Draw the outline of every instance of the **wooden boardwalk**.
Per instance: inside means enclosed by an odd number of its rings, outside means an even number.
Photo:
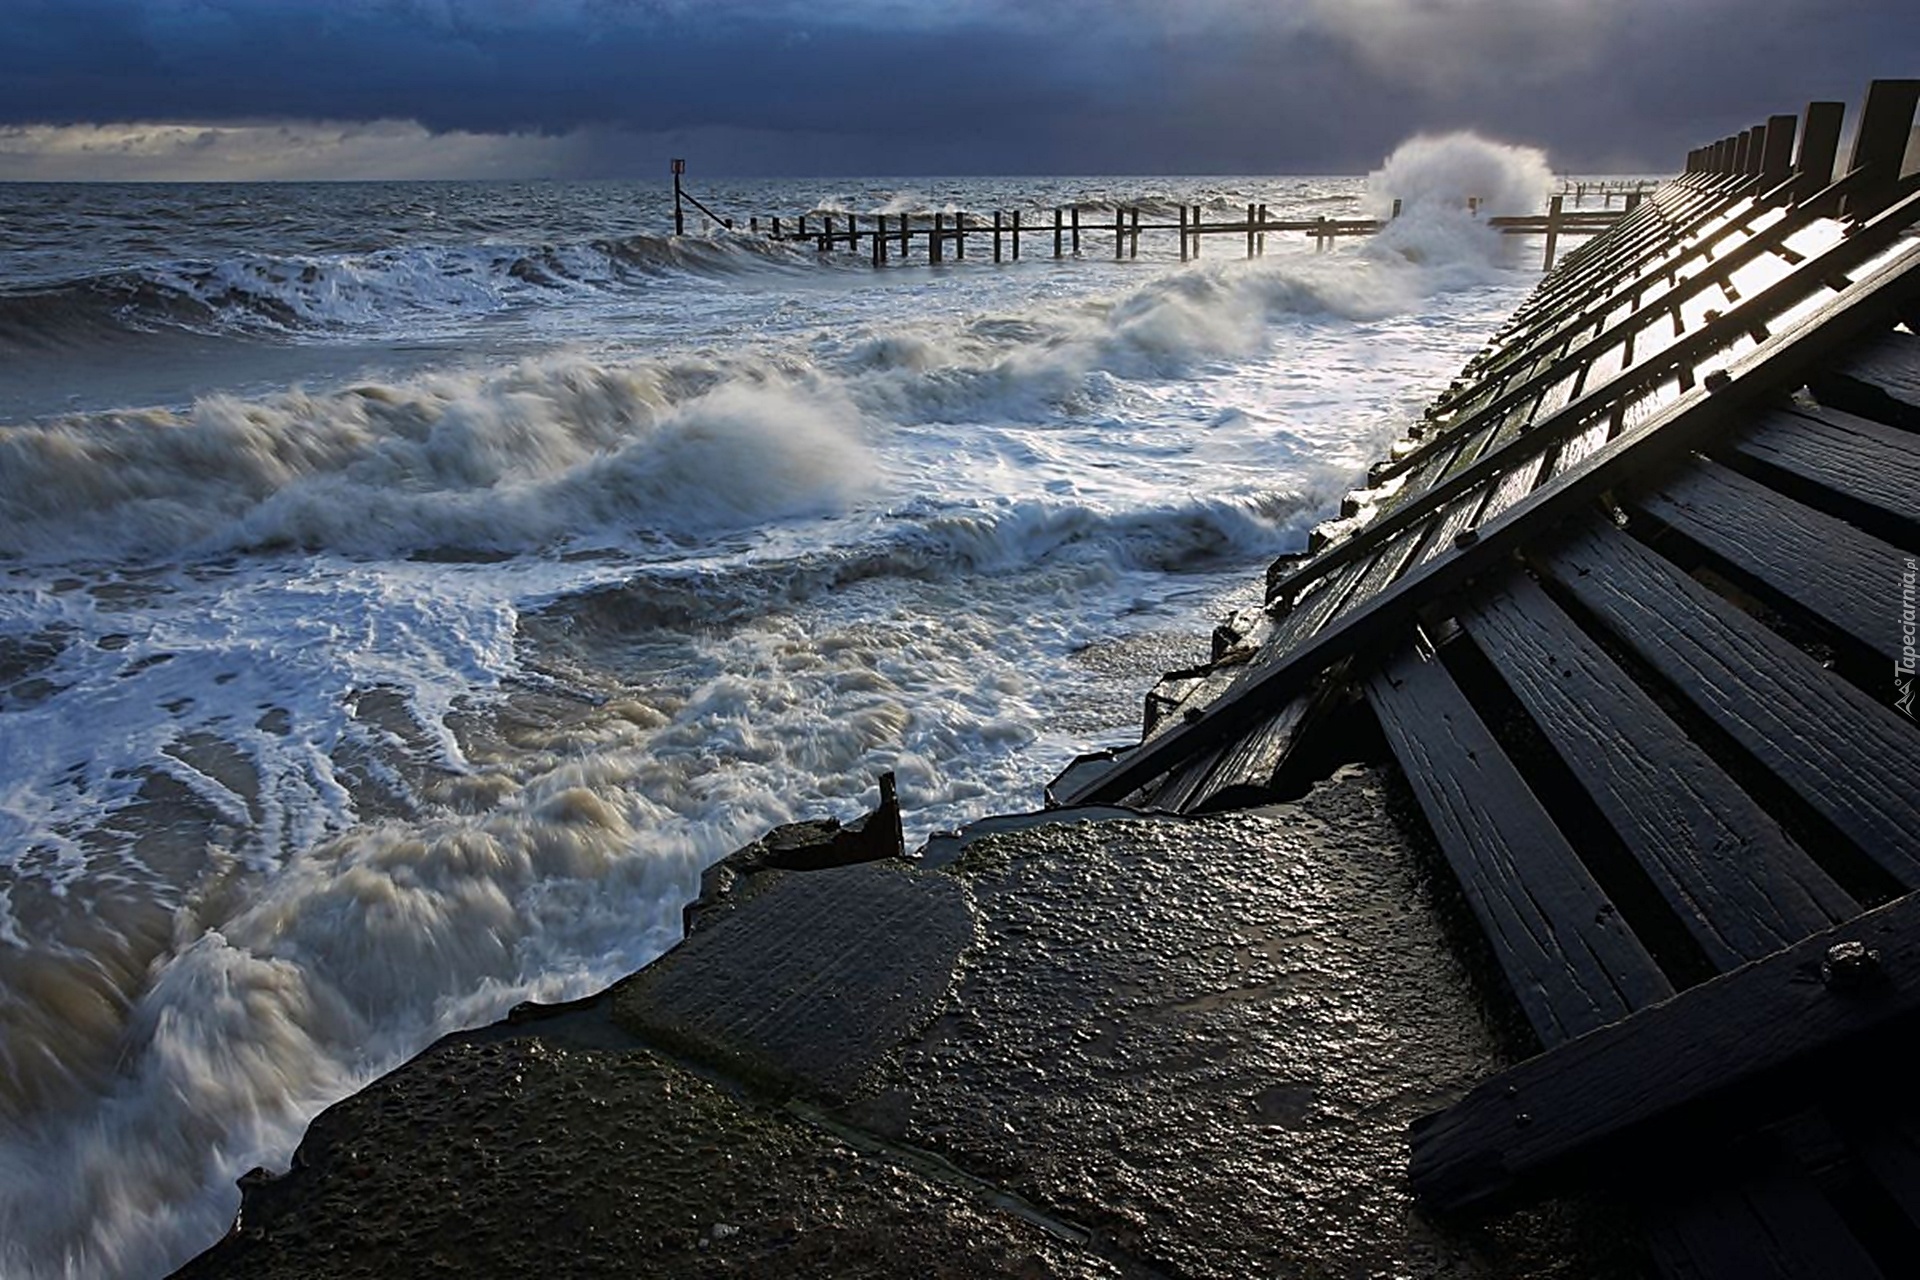
[[[1217,632],[1215,662],[1162,680],[1139,746],[1082,757],[1052,784],[1049,800],[1202,813],[1295,792],[1310,771],[1375,741],[1397,761],[1542,1051],[1413,1131],[1411,1180],[1430,1205],[1454,1211],[1580,1186],[1617,1198],[1639,1215],[1655,1265],[1675,1278],[1912,1275],[1920,1239],[1920,1101],[1908,1052],[1920,1024],[1920,731],[1913,720],[1915,566],[1920,544],[1920,176],[1900,173],[1920,81],[1876,81],[1865,98],[1844,177],[1833,174],[1843,107],[1823,102],[1691,153],[1684,173],[1566,258],[1299,557],[1270,570],[1266,606]]]

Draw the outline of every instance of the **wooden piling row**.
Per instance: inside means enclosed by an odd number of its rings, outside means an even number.
[[[909,259],[914,238],[923,239],[929,263],[964,260],[969,234],[991,235],[994,263],[1021,260],[1023,235],[1044,230],[1024,225],[1020,211],[994,210],[988,222],[969,223],[967,212],[931,214],[930,225],[914,226],[914,214],[872,214],[870,226],[862,228],[860,215],[821,211],[788,221],[772,216],[763,234],[761,217],[749,218],[749,233],[782,242],[809,242],[822,255],[842,247],[859,253],[864,239],[869,260],[875,267]],[[1139,205],[1112,205],[1114,260],[1137,260],[1143,234],[1164,231],[1176,232],[1180,261],[1199,259],[1205,236],[1227,234],[1243,237],[1246,258],[1265,256],[1268,234],[1301,234],[1311,238],[1316,252],[1328,252],[1339,238],[1375,234],[1385,224],[1375,219],[1348,218],[1274,219],[1265,203],[1249,202],[1239,220],[1208,223],[1201,205],[1180,204],[1175,222],[1144,221]],[[1689,156],[1689,172],[1744,173],[1769,184],[1808,171],[1809,164],[1837,149],[1838,120],[1809,110],[1799,162],[1789,166],[1795,120],[1782,116]],[[1546,216],[1489,218],[1487,224],[1507,234],[1545,234],[1544,266],[1551,266],[1562,234],[1594,235],[1638,207],[1643,183],[1590,184],[1607,197],[1623,195],[1623,212],[1566,212],[1563,193],[1554,197]],[[1081,204],[1052,209],[1053,257],[1082,255]],[[734,221],[718,216],[683,188],[684,162],[674,161],[675,234],[684,234],[686,203],[708,217],[712,223],[732,230]],[[1891,131],[1877,127],[1856,144],[1856,153],[1870,156],[1877,172],[1890,167],[1882,154],[1893,147]],[[1568,184],[1577,205],[1589,184]],[[1479,199],[1468,198],[1468,213],[1479,217]],[[1401,216],[1401,201],[1393,201],[1392,217]],[[1888,119],[1898,107],[1889,100]]]

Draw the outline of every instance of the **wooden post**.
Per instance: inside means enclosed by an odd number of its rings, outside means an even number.
[[[1327,247],[1328,237],[1326,228],[1327,220],[1326,214],[1317,215],[1314,233],[1316,253],[1325,252]]]
[[[954,230],[956,251],[955,256],[956,260],[964,260],[966,248],[966,221],[967,215],[963,212],[956,212],[954,216]]]
[[[1761,176],[1763,165],[1763,156],[1766,148],[1768,127],[1765,123],[1753,127],[1747,131],[1750,138],[1745,172],[1757,179]]]
[[[781,230],[781,221],[780,217],[776,216],[772,218],[772,237],[775,241],[779,241],[782,237]]]
[[[1249,260],[1254,257],[1255,247],[1255,236],[1254,223],[1256,208],[1254,204],[1248,203],[1246,213],[1246,256]]]
[[[829,252],[833,238],[834,218],[832,214],[823,214],[824,230],[817,240],[817,251],[821,253]]]
[[[1547,224],[1542,271],[1550,271],[1554,263],[1560,231],[1564,196],[1555,194],[1550,201]]]
[[[1266,227],[1268,220],[1268,206],[1262,202],[1258,207],[1258,215],[1259,231],[1257,241],[1257,252],[1259,256],[1264,256],[1266,239]]]
[[[1898,187],[1903,158],[1907,147],[1916,107],[1920,105],[1920,80],[1881,79],[1870,82],[1860,117],[1848,172],[1858,176],[1842,205],[1841,216],[1863,218],[1877,211],[1889,201]]]
[[[750,216],[750,233],[754,235],[759,235],[758,219],[757,216]]]
[[[1179,255],[1181,262],[1189,261],[1189,225],[1188,206],[1183,203],[1179,209]]]
[[[1136,204],[1131,211],[1131,229],[1129,258],[1138,258],[1140,231],[1140,209]]]
[[[674,185],[674,202],[675,236],[684,235],[684,214],[682,204],[682,177],[685,165],[684,159],[675,158],[670,161]]]
[[[1476,196],[1469,196],[1467,202],[1467,206],[1470,216],[1477,217],[1479,212],[1480,201],[1480,197]]]
[[[1809,104],[1804,112],[1802,136],[1794,168],[1796,202],[1804,202],[1832,183],[1845,107],[1841,102],[1817,101]]]
[[[1116,204],[1114,212],[1115,255],[1116,262],[1124,258],[1125,242],[1124,209]]]
[[[872,265],[877,268],[886,262],[886,247],[885,224],[886,214],[876,214],[876,223],[871,239],[871,255]]]
[[[1626,193],[1623,209],[1625,213],[1631,213],[1636,210],[1644,195],[1643,191],[1637,188]]]
[[[1397,219],[1401,216],[1403,207],[1403,201],[1399,198],[1395,198],[1392,203],[1391,210],[1391,219]]]
[[[904,263],[909,257],[911,232],[910,227],[911,214],[907,212],[901,213],[900,240],[900,255]]]
[[[1767,122],[1764,148],[1760,166],[1761,188],[1770,190],[1777,187],[1788,179],[1792,170],[1793,146],[1798,119],[1790,114],[1772,115]]]
[[[797,220],[798,227],[797,236],[802,239],[807,238],[806,216],[801,214]]]
[[[1056,206],[1053,212],[1053,238],[1054,256],[1057,260],[1063,256],[1063,212],[1061,208]]]
[[[1078,258],[1081,252],[1080,217],[1080,210],[1077,202],[1071,209],[1071,247],[1073,255]]]
[[[993,260],[997,263],[1002,262],[1002,212],[996,209],[993,216]]]
[[[933,216],[933,227],[929,234],[929,261],[935,263],[944,261],[944,214],[937,212]]]

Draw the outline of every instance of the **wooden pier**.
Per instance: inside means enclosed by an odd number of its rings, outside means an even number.
[[[1916,559],[1920,546],[1920,175],[1901,173],[1920,80],[1871,85],[1843,176],[1833,181],[1844,106],[1821,102],[1692,151],[1683,172],[1566,258],[1314,537],[1309,553],[1270,569],[1266,604],[1216,631],[1214,662],[1167,676],[1150,695],[1140,744],[1079,758],[1049,788],[1050,801],[1202,813],[1268,802],[1370,749],[1396,760],[1541,1052],[1414,1127],[1411,1182],[1431,1207],[1461,1212],[1578,1188],[1622,1203],[1641,1223],[1653,1263],[1668,1277],[1887,1277],[1912,1274],[1920,1235],[1920,1101],[1910,1055],[1920,1024],[1920,733],[1914,721]]]
[[[1391,218],[1274,218],[1265,203],[1248,203],[1242,216],[1209,221],[1202,205],[1179,205],[1170,220],[1162,209],[1145,216],[1140,205],[1079,203],[1040,210],[1038,219],[1017,209],[986,212],[870,213],[816,211],[792,217],[749,218],[746,233],[778,242],[808,245],[823,254],[838,251],[864,256],[876,267],[912,261],[935,263],[966,260],[971,243],[975,257],[990,252],[992,262],[1018,261],[1036,238],[1053,258],[1111,255],[1114,260],[1138,259],[1143,236],[1161,240],[1172,234],[1181,262],[1200,257],[1207,239],[1225,237],[1249,259],[1265,255],[1269,236],[1304,236],[1323,252],[1343,238],[1378,234]],[[1504,234],[1544,236],[1543,267],[1552,267],[1560,238],[1598,235],[1632,213],[1647,191],[1644,183],[1594,184],[1596,196],[1621,197],[1621,209],[1580,210],[1588,184],[1573,187],[1575,208],[1567,208],[1568,191],[1553,196],[1542,215],[1486,217],[1487,224]],[[680,186],[685,161],[675,159],[675,231],[684,234],[686,204],[691,204],[713,224],[737,231],[734,220],[720,218]],[[1479,217],[1478,200],[1468,200],[1469,211]]]

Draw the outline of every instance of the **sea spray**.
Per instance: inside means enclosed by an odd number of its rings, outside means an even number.
[[[1366,246],[1369,256],[1397,255],[1450,275],[1500,261],[1509,247],[1505,238],[1484,221],[1491,216],[1538,214],[1553,181],[1544,151],[1495,142],[1471,133],[1459,132],[1437,136],[1420,136],[1400,145],[1368,180],[1368,204],[1376,217],[1390,217],[1397,201],[1400,213]]]

